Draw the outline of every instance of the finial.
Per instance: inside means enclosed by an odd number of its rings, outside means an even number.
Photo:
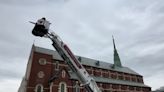
[[[113,40],[114,50],[116,50],[115,41],[114,40],[114,36],[112,35]]]

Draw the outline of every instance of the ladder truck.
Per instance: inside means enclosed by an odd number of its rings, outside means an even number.
[[[51,23],[44,18],[40,19],[36,22],[37,23],[31,22],[31,23],[35,24],[34,29],[33,27],[32,34],[35,36],[44,37],[48,38],[52,41],[52,45],[56,50],[58,53],[70,68],[76,75],[77,76],[79,81],[80,81],[81,86],[84,86],[88,92],[102,92],[97,85],[94,79],[93,79],[82,65],[78,59],[77,60],[74,54],[73,54],[69,48],[60,38],[56,33],[52,32],[47,32],[49,31],[49,27]]]

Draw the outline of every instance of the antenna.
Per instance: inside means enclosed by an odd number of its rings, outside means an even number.
[[[35,24],[37,23],[30,21],[29,20],[30,23]]]

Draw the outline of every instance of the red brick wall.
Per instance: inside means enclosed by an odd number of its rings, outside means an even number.
[[[49,79],[51,75],[51,68],[52,70],[51,66],[53,66],[51,64],[41,65],[40,65],[38,61],[39,61],[40,58],[44,58],[49,62],[53,61],[52,60],[52,56],[51,55],[36,53],[38,52],[34,52],[33,56],[31,69],[30,76],[28,82],[27,87],[31,87],[36,88],[34,87],[38,84],[43,84],[43,85],[46,89],[48,87],[48,83],[47,82]],[[38,75],[37,75],[39,71],[43,71],[45,75],[44,78],[38,78]],[[30,88],[30,91],[27,92],[33,92],[34,92],[33,89],[34,90],[33,88],[32,91]]]
[[[35,86],[38,84],[42,84],[44,87],[44,92],[49,92],[50,90],[49,91],[50,85],[49,87],[48,81],[55,73],[55,65],[56,63],[52,56],[52,55],[43,54],[35,52],[33,55],[31,73],[28,81],[27,88],[27,92],[34,92]],[[90,75],[92,72],[93,71],[93,75],[96,76],[102,77],[109,78],[117,79],[130,81],[139,82],[143,83],[143,79],[142,76],[139,76],[125,73],[113,71],[114,70],[109,70],[101,69],[89,66],[85,66]],[[116,92],[130,92],[136,90],[134,91],[141,92],[150,92],[151,89],[149,88],[136,87],[125,85],[112,84],[106,83],[98,83],[98,86],[103,89],[103,92],[115,91]],[[64,71],[66,71],[65,77],[62,77],[62,73],[60,73],[59,78],[53,81],[53,86],[52,88],[53,92],[58,92],[58,90],[60,82],[65,82],[67,86],[67,92],[73,92],[73,86],[76,84],[74,83],[78,80],[70,80],[69,77],[67,70],[68,70],[68,66],[62,61],[59,61],[59,70],[61,69]],[[46,59],[48,63],[45,65],[40,65],[38,61],[39,61],[40,58],[44,58]],[[39,71],[43,71],[45,75],[44,78],[38,78],[37,74],[38,74]],[[81,87],[81,92],[86,92],[86,90],[85,89]],[[91,70],[92,68],[93,70]]]

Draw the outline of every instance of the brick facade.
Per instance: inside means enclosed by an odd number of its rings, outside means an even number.
[[[65,62],[56,58],[49,54],[37,52],[34,50],[32,50],[32,53],[29,60],[30,64],[31,64],[30,67],[28,65],[27,68],[31,68],[26,72],[26,76],[29,75],[26,80],[27,80],[26,86],[25,88],[25,92],[88,92],[84,89],[86,88],[81,87],[79,81],[78,83],[77,79],[71,79],[71,77],[69,73],[70,69],[69,68],[65,63]],[[108,79],[115,81],[119,80],[127,82],[128,84],[123,83],[124,84],[118,83],[113,83],[97,82],[98,85],[102,92],[150,92],[151,90],[151,88],[143,84],[143,77],[141,75],[137,75],[123,72],[111,70],[109,69],[104,69],[96,67],[91,66],[83,65],[91,76],[93,76]],[[142,84],[141,86],[129,85],[129,84],[134,83]],[[51,81],[53,82],[49,82],[50,79],[55,76],[57,76]]]

